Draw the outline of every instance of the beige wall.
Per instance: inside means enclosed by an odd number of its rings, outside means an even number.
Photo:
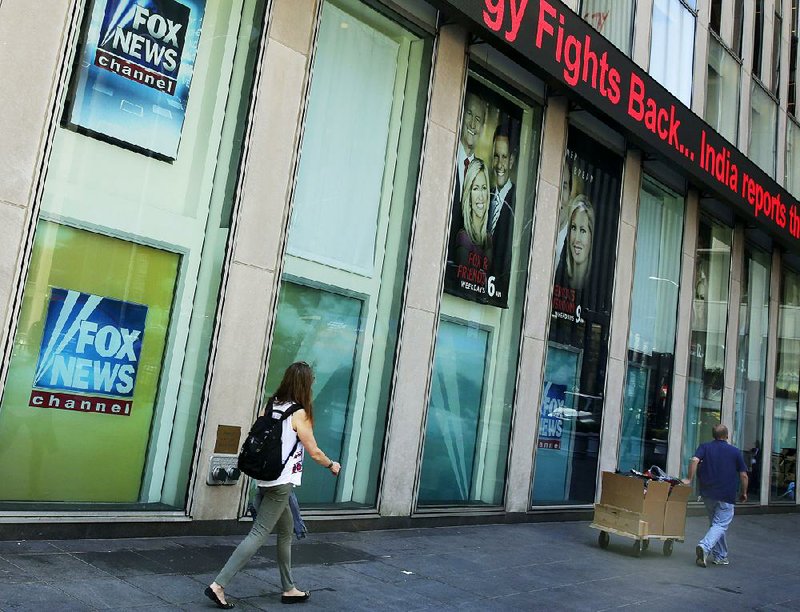
[[[32,3],[26,0],[4,0],[0,7],[0,87],[0,215],[0,347],[7,347],[12,323],[12,308],[26,258],[25,248],[36,200],[36,190],[43,159],[54,102],[58,94],[57,86],[72,5],[68,0],[56,0]]]
[[[466,32],[458,26],[446,26],[439,31],[435,54],[427,130],[423,147],[423,160],[410,250],[411,254],[396,368],[394,391],[387,430],[387,438],[379,505],[380,514],[387,516],[408,516],[411,512],[422,448],[422,440],[441,295],[447,234],[450,221],[454,165],[460,120],[461,97],[466,76]]]

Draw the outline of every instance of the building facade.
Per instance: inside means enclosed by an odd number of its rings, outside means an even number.
[[[661,468],[678,477],[716,422],[726,423],[750,470],[749,506],[771,510],[796,509],[800,311],[800,121],[797,115],[798,0],[541,0],[536,2],[415,0],[56,0],[46,3],[0,1],[0,108],[0,347],[0,457],[9,467],[0,486],[0,534],[17,533],[26,525],[66,532],[77,524],[126,526],[128,533],[239,528],[251,485],[233,469],[239,444],[288,364],[302,359],[315,367],[315,432],[320,446],[344,465],[338,479],[310,464],[297,495],[308,516],[322,524],[365,528],[438,522],[522,520],[591,510],[603,471]]]

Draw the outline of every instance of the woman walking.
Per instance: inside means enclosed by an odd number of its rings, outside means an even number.
[[[289,498],[293,488],[301,484],[303,458],[306,451],[314,461],[330,470],[334,476],[338,475],[341,467],[339,463],[330,459],[317,445],[313,431],[313,410],[311,392],[314,376],[311,368],[306,362],[297,362],[288,367],[276,392],[268,401],[265,411],[272,411],[274,417],[279,417],[297,403],[301,407],[282,423],[282,456],[288,459],[279,477],[272,481],[258,481],[263,497],[250,532],[234,551],[214,581],[205,590],[205,594],[220,608],[227,609],[235,607],[225,597],[224,589],[233,576],[250,560],[264,543],[274,527],[277,533],[277,558],[283,591],[281,599],[282,603],[300,603],[308,600],[310,593],[298,590],[293,581],[291,569],[291,548],[293,533],[293,521],[289,503]]]

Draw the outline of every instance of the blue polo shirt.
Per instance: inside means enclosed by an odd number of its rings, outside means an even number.
[[[723,440],[715,440],[700,445],[693,455],[700,459],[697,474],[700,485],[700,494],[704,497],[718,501],[735,504],[740,480],[739,473],[747,471],[741,451],[736,447]]]

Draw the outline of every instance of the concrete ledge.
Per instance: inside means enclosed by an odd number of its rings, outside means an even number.
[[[242,535],[249,532],[251,520],[193,520],[164,522],[128,521],[109,518],[108,522],[74,523],[64,522],[63,517],[59,523],[0,523],[0,541],[134,538],[161,537]],[[460,514],[453,512],[446,515],[433,513],[409,517],[368,517],[349,518],[340,515],[331,517],[314,517],[313,513],[307,513],[306,522],[310,533],[349,532],[499,524],[592,521],[593,509],[582,507],[574,509],[537,510],[523,513],[496,513]],[[781,506],[736,506],[736,515],[800,514],[800,507],[793,505]],[[687,512],[688,516],[702,516],[706,513],[701,503],[691,502]]]

